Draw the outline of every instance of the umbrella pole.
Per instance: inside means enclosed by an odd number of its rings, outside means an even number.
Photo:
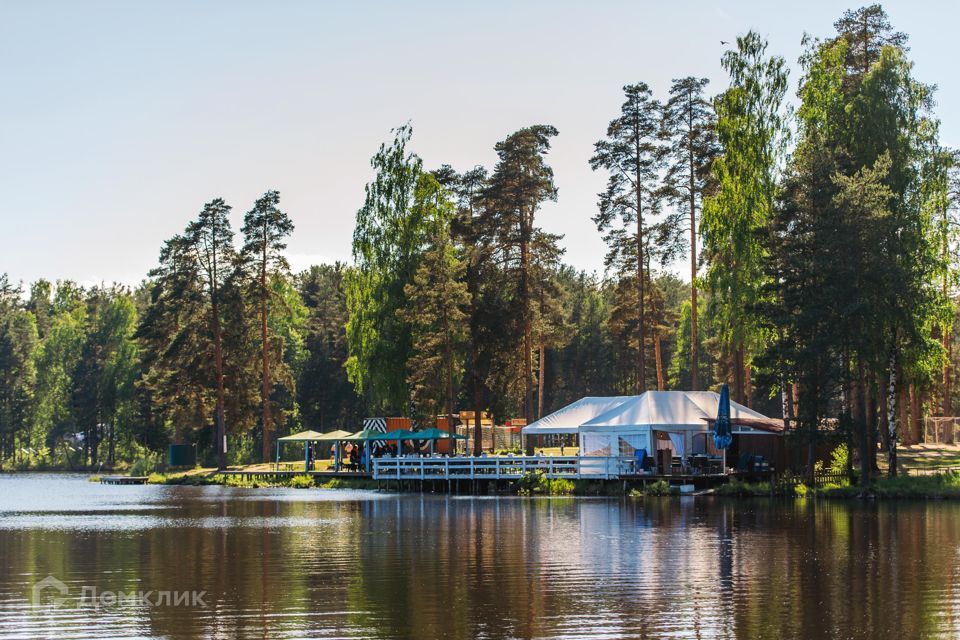
[[[275,471],[279,471],[279,439],[276,443],[276,460]]]

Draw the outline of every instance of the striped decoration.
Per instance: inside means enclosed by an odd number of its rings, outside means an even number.
[[[387,419],[384,417],[377,417],[373,418],[365,418],[363,424],[363,429],[385,433],[387,430]]]

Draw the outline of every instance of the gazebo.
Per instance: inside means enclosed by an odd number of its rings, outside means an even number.
[[[311,430],[301,432],[283,437],[277,439],[276,452],[276,469],[279,470],[280,452],[280,442],[300,442],[304,443],[304,452],[305,472],[309,471],[310,462],[309,445],[314,442],[336,442],[337,454],[337,466],[339,466],[339,444],[341,440],[347,439],[351,436],[350,432],[339,430],[323,433],[321,433]]]

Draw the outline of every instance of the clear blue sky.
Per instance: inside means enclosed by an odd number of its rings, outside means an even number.
[[[795,82],[802,34],[831,35],[833,22],[852,2],[660,2],[389,2],[146,2],[58,2],[6,0],[0,4],[0,268],[16,280],[72,278],[84,282],[138,282],[154,264],[162,241],[180,231],[208,200],[221,195],[234,207],[236,226],[256,196],[275,187],[297,227],[288,249],[295,268],[317,261],[349,258],[354,216],[370,174],[369,158],[395,125],[413,122],[414,148],[431,168],[447,162],[459,169],[494,162],[493,145],[511,131],[533,123],[551,123],[560,130],[550,160],[555,169],[560,202],[544,207],[539,221],[550,231],[565,234],[566,261],[589,270],[602,270],[603,245],[590,219],[605,178],[587,167],[592,147],[620,106],[623,84],[645,80],[662,97],[674,76],[709,76],[712,94],[724,88],[720,43],[755,27],[791,65]],[[884,2],[896,28],[908,32],[918,78],[939,84],[938,107],[945,144],[960,145],[960,87],[953,52],[960,9],[950,2]]]

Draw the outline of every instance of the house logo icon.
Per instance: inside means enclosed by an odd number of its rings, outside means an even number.
[[[69,587],[64,583],[58,579],[52,576],[47,577],[35,583],[32,589],[32,602],[34,606],[51,605],[55,608],[59,606],[64,602],[69,591]]]

